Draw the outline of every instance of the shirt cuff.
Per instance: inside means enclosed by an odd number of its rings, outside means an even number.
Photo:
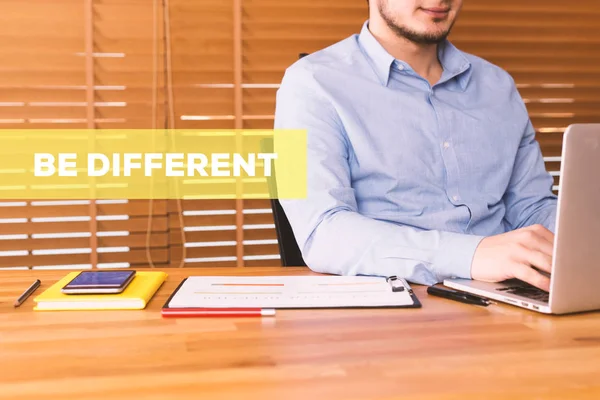
[[[442,236],[442,242],[432,266],[435,274],[440,282],[446,279],[456,278],[471,279],[471,267],[474,255],[477,248],[485,236],[458,234],[456,233],[444,232]]]

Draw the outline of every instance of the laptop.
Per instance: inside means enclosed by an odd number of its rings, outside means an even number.
[[[551,281],[549,293],[516,279],[495,283],[490,283],[466,279],[447,279],[442,283],[447,287],[481,296],[486,298],[548,314],[562,314],[600,310],[600,124],[573,124],[566,129],[563,139],[561,171],[552,271],[550,277]]]

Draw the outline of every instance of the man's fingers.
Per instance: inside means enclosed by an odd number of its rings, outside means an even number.
[[[535,230],[531,229],[523,232],[520,244],[531,250],[538,251],[551,257],[553,254],[553,243],[548,241],[543,235],[541,235]]]
[[[513,272],[514,277],[530,284],[548,292],[549,292],[550,288],[550,278],[547,277],[534,270],[534,269],[526,265],[519,263],[515,264],[514,263]]]
[[[555,235],[549,230],[542,225],[538,224],[537,225],[533,225],[529,227],[525,228],[537,234],[552,245],[554,244],[554,239]]]
[[[516,250],[512,258],[523,264],[532,266],[549,273],[551,273],[552,263],[552,248],[547,248],[548,245],[546,241],[542,239],[533,237],[525,242],[516,246]]]
[[[548,273],[551,273],[552,265],[552,258],[551,256],[540,251],[528,249],[524,249],[522,253],[518,259],[522,264],[532,266]]]
[[[530,247],[531,250],[539,252],[547,256],[551,261],[551,259],[553,255],[553,245],[545,240],[538,237],[539,238],[535,239]]]

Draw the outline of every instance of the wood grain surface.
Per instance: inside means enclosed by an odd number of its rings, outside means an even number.
[[[144,311],[33,311],[33,295],[18,309],[12,303],[36,277],[43,281],[35,296],[63,276],[67,271],[0,271],[0,399],[150,399],[154,400],[185,399],[345,399],[600,399],[600,312],[555,317],[542,315],[507,305],[493,305],[486,308],[428,296],[424,287],[413,286],[423,305],[421,309],[317,310],[279,310],[275,318],[206,318],[162,319],[160,307],[182,279],[192,275],[211,275],[312,274],[305,268],[256,268],[168,269],[169,277]]]

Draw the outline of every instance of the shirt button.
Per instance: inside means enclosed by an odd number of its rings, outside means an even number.
[[[459,196],[455,195],[454,194],[453,199],[454,201],[458,201],[459,200]]]
[[[398,69],[400,70],[404,70],[405,69],[404,65],[400,64],[398,64]]]
[[[443,145],[444,149],[448,149],[450,147],[450,143],[446,141],[446,142],[443,143]]]

